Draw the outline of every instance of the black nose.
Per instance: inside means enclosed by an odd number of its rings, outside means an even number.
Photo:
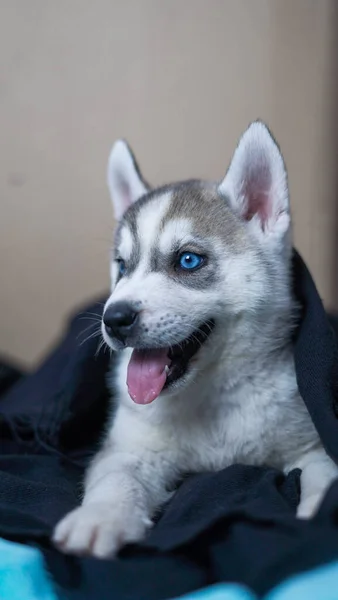
[[[109,306],[104,313],[103,318],[107,334],[118,339],[124,343],[128,335],[130,335],[137,321],[138,313],[131,305],[126,302],[118,302]]]

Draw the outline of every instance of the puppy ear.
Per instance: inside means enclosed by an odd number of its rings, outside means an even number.
[[[111,150],[108,162],[107,177],[108,185],[111,197],[113,203],[116,220],[120,220],[123,215],[129,206],[149,191],[149,187],[143,179],[136,161],[132,152],[127,143],[123,140],[117,140]]]
[[[282,238],[289,228],[290,223],[289,202],[287,175],[282,155],[267,126],[259,121],[251,124],[240,140],[227,173],[218,190],[228,201],[233,209],[255,234],[264,238],[269,237]]]

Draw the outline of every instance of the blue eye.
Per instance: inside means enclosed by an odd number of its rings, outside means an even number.
[[[118,259],[117,261],[118,265],[118,270],[120,278],[121,277],[125,274],[126,270],[126,266],[124,261],[122,259]]]
[[[179,260],[179,267],[185,270],[195,270],[199,268],[203,263],[204,261],[204,257],[200,255],[190,252],[185,252],[180,255]]]

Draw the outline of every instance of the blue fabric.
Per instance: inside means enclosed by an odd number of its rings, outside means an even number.
[[[334,562],[330,564],[288,579],[279,585],[266,596],[264,600],[338,600],[338,562]]]
[[[175,600],[257,600],[257,596],[245,587],[237,584],[217,584],[197,591],[187,595],[183,596]]]
[[[283,582],[268,593],[263,600],[338,600],[338,562],[334,562],[330,564],[290,578]],[[258,600],[257,596],[246,588],[242,586],[234,584],[221,584],[206,588],[180,598],[183,600]]]
[[[23,545],[10,542],[0,539],[0,600],[57,600],[47,574],[42,556],[40,551],[28,546]]]
[[[47,573],[41,553],[34,548],[10,542],[0,539],[0,600],[57,600]],[[266,595],[263,600],[338,600],[338,561],[302,574],[289,578]],[[180,600],[257,600],[257,596],[244,586],[233,584],[218,584],[197,591],[185,596]]]

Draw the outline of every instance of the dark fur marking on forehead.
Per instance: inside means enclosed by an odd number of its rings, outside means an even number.
[[[178,190],[187,186],[193,185],[202,184],[202,181],[196,180],[190,180],[186,181],[172,184],[167,184],[149,191],[149,192],[141,197],[133,204],[129,207],[123,216],[121,222],[127,222],[125,223],[133,222],[137,223],[137,217],[142,208],[150,202],[159,199],[168,192],[174,193]]]
[[[172,189],[172,197],[169,209],[162,222],[162,229],[171,220],[185,218],[191,220],[193,229],[199,237],[218,238],[225,242],[233,251],[238,252],[242,250],[246,239],[245,231],[243,225],[230,208],[225,198],[218,193],[217,184],[200,181],[194,181],[179,184]]]
[[[179,193],[180,190],[184,190],[188,187],[193,187],[202,186],[203,182],[199,180],[188,180],[186,181],[173,184],[168,184],[158,188],[151,190],[129,207],[123,216],[118,227],[115,239],[118,240],[118,237],[123,226],[129,227],[134,241],[135,255],[132,261],[134,270],[140,259],[140,246],[137,225],[138,216],[143,207],[149,203],[157,199],[160,201],[164,194],[170,192],[173,194]],[[116,241],[115,246],[116,248],[118,242]],[[154,206],[154,210],[156,210],[156,206]],[[207,186],[209,184],[203,184]],[[134,254],[134,248],[133,250],[133,256]]]
[[[128,273],[134,272],[140,260],[140,244],[137,225],[137,218],[142,208],[157,197],[159,198],[168,191],[174,188],[174,185],[166,185],[150,191],[143,196],[130,206],[124,214],[118,226],[115,237],[115,250],[117,249],[120,242],[121,232],[124,227],[128,227],[132,235],[133,241],[133,251],[130,261],[130,269],[128,266]],[[153,210],[156,210],[155,206]]]
[[[133,250],[128,270],[129,274],[136,268],[140,259],[140,245],[137,227],[138,216],[143,207],[154,200],[154,210],[156,210],[156,199],[160,200],[167,193],[172,194],[169,208],[161,223],[161,230],[172,219],[185,218],[191,220],[193,232],[200,238],[217,238],[223,241],[234,252],[238,253],[245,249],[247,239],[243,225],[230,208],[226,199],[218,193],[218,184],[201,180],[194,179],[163,186],[150,191],[129,207],[123,216],[117,231],[115,247],[117,246],[121,230],[125,225],[130,229],[133,240]],[[151,255],[154,255],[154,248]],[[154,260],[151,269],[153,270]]]

